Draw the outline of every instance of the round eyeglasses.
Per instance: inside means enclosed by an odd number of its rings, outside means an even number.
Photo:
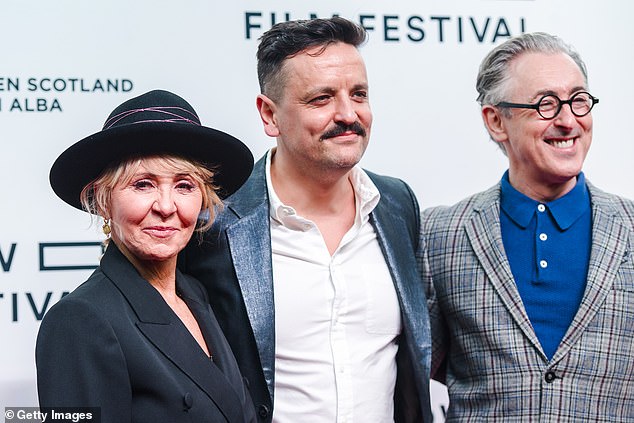
[[[538,102],[534,104],[526,104],[503,102],[496,104],[497,107],[508,108],[519,108],[532,109],[536,110],[541,117],[547,120],[554,119],[560,112],[563,105],[568,104],[573,114],[578,117],[582,117],[588,114],[599,100],[587,92],[583,91],[574,94],[567,100],[562,100],[554,94],[549,94],[542,96]]]

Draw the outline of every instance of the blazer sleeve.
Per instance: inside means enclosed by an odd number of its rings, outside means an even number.
[[[71,407],[99,407],[103,423],[123,423],[131,421],[131,388],[124,358],[119,342],[111,325],[97,313],[87,301],[65,298],[50,309],[43,319],[37,338],[36,349],[37,380],[39,401],[42,408]]]
[[[436,380],[442,383],[446,383],[446,358],[449,341],[449,331],[442,313],[439,306],[437,294],[434,283],[433,273],[430,264],[429,254],[431,246],[428,242],[427,236],[431,233],[431,229],[437,225],[433,217],[433,209],[427,209],[422,213],[421,220],[420,240],[416,255],[419,269],[425,292],[429,314],[432,339],[431,377]]]

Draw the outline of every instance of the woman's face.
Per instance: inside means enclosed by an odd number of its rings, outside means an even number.
[[[177,255],[185,246],[193,234],[202,205],[202,189],[188,173],[175,171],[166,167],[159,159],[149,158],[143,160],[129,182],[117,184],[112,191],[110,207],[112,238],[119,248],[128,252],[141,262],[155,262],[175,260]]]

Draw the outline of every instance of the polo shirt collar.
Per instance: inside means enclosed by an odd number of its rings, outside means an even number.
[[[542,203],[547,207],[560,230],[566,230],[590,208],[590,197],[583,172],[580,172],[577,178],[577,182],[574,188],[562,197],[547,203]],[[500,205],[502,209],[518,226],[525,228],[528,226],[537,206],[541,203],[526,196],[514,188],[510,183],[507,170],[501,180],[501,192]]]

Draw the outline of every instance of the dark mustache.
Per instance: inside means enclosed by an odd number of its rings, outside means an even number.
[[[321,139],[326,139],[335,137],[343,134],[349,131],[353,132],[358,135],[365,136],[366,132],[363,126],[357,121],[351,124],[336,123],[334,128],[328,130],[322,134]]]

